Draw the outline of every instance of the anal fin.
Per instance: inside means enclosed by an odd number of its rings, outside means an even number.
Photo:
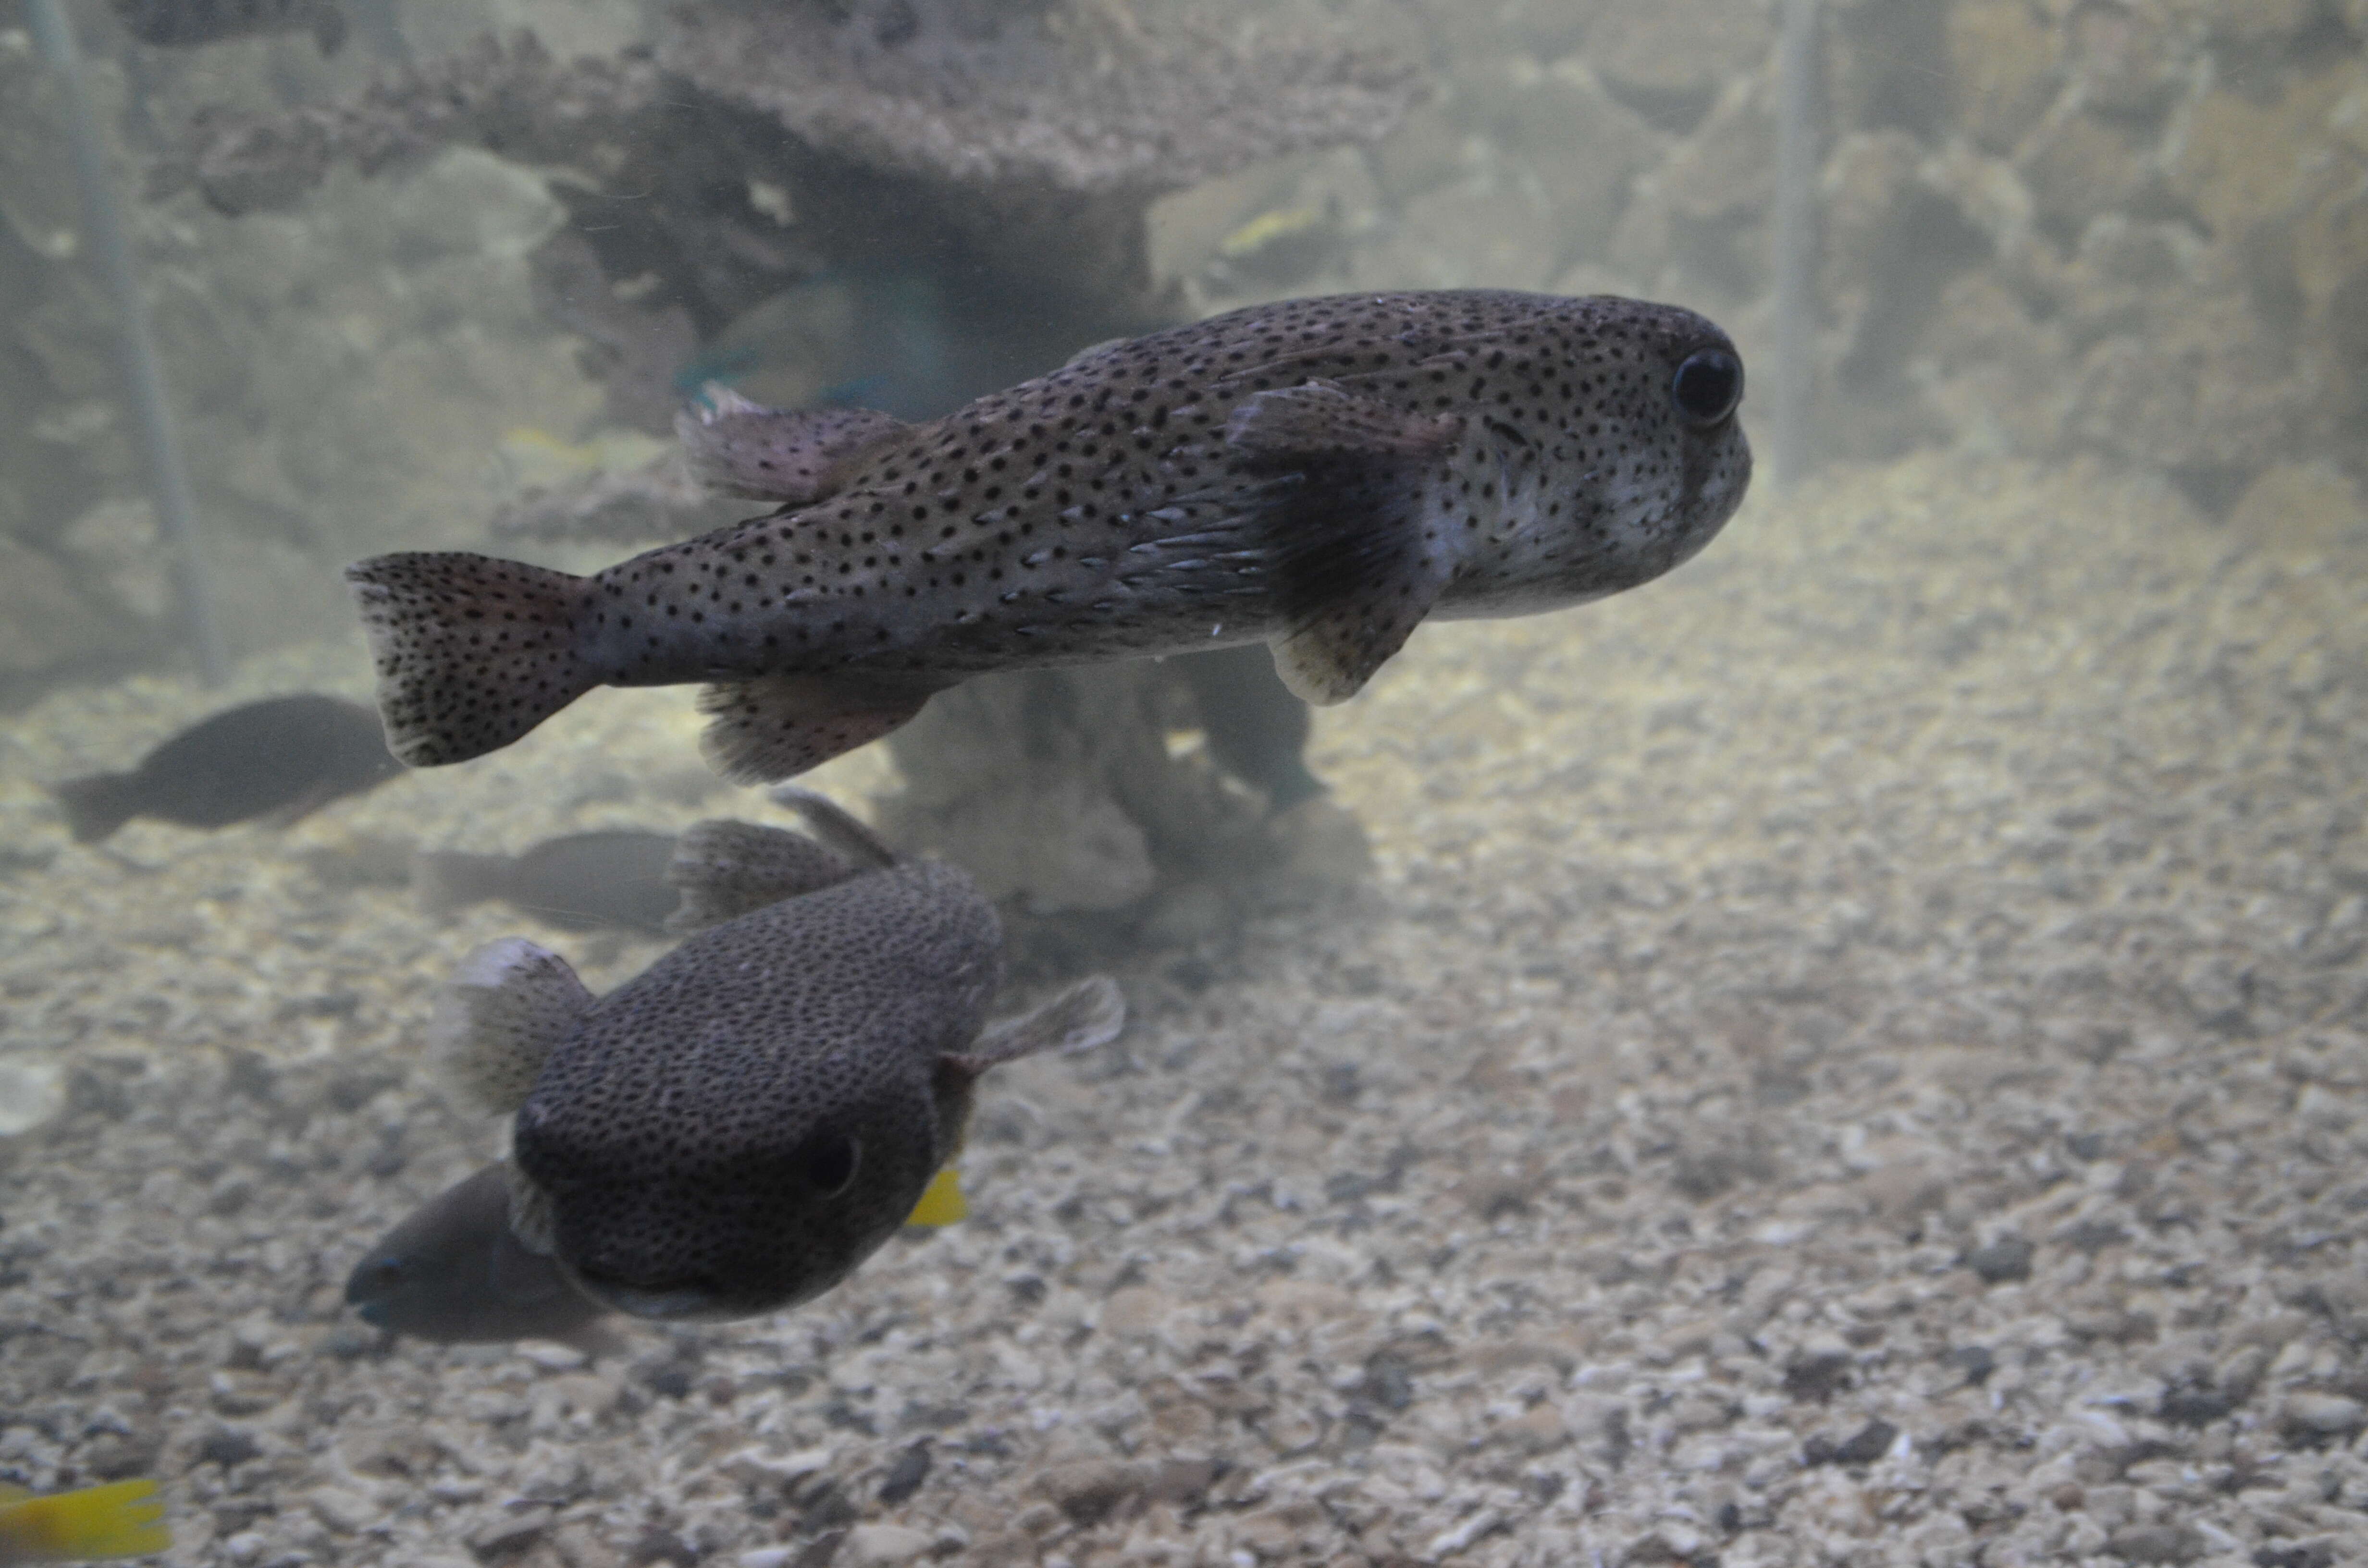
[[[1464,429],[1462,416],[1415,412],[1331,381],[1314,381],[1254,395],[1237,408],[1228,424],[1225,441],[1261,472],[1296,477],[1265,509],[1266,547],[1274,563],[1275,592],[1289,628],[1272,642],[1276,670],[1292,694],[1314,705],[1332,705],[1354,696],[1429,613],[1452,575],[1452,552],[1427,528],[1420,506],[1426,467],[1455,444]]]
[[[700,709],[712,718],[700,744],[715,770],[735,783],[763,783],[789,778],[892,732],[916,715],[931,693],[928,687],[857,676],[780,675],[712,686],[702,691]]]
[[[758,404],[722,384],[710,382],[702,390],[699,403],[677,415],[676,430],[692,473],[710,488],[731,494],[807,506],[841,489],[857,456],[908,427],[890,415],[869,409],[834,409],[807,412],[773,409]]]

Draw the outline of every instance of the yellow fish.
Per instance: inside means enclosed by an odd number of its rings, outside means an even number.
[[[967,1218],[968,1210],[956,1169],[950,1165],[940,1169],[905,1221],[911,1226],[939,1227],[954,1223]]]
[[[1254,217],[1224,237],[1218,244],[1219,255],[1228,260],[1241,260],[1281,240],[1305,234],[1322,225],[1329,216],[1326,206],[1311,203],[1292,208],[1272,210]]]
[[[24,1489],[0,1483],[0,1567],[142,1556],[167,1550],[173,1542],[162,1521],[164,1505],[154,1500],[157,1483],[142,1478],[35,1497]]]

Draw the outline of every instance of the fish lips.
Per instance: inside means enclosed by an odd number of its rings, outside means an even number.
[[[732,1259],[712,1273],[636,1277],[594,1255],[570,1256],[564,1244],[554,1261],[570,1284],[595,1302],[631,1316],[670,1323],[722,1323],[762,1315],[803,1304],[842,1283],[894,1233],[892,1225],[876,1236],[834,1238],[831,1242],[759,1256]]]

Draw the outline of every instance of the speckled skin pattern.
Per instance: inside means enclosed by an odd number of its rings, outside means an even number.
[[[513,1161],[551,1204],[558,1259],[594,1297],[637,1315],[717,1320],[799,1303],[835,1285],[898,1229],[954,1146],[969,1106],[972,1074],[946,1071],[939,1059],[975,1040],[999,978],[999,926],[993,910],[958,869],[927,862],[882,870],[761,909],[703,932],[595,1005],[555,1047],[514,1123]]]
[[[355,566],[395,751],[414,765],[461,760],[505,744],[589,687],[723,681],[712,745],[724,764],[754,776],[791,756],[803,767],[901,723],[929,692],[988,670],[1101,660],[1316,633],[1297,659],[1280,647],[1284,677],[1319,702],[1348,697],[1425,614],[1494,617],[1576,604],[1648,581],[1700,551],[1740,504],[1751,458],[1732,407],[1709,422],[1687,417],[1672,389],[1690,355],[1735,352],[1721,329],[1691,311],[1630,300],[1465,291],[1346,295],[1257,306],[1087,353],[1059,370],[863,447],[803,506],[643,554],[585,580],[467,554],[385,556]],[[822,732],[773,750],[756,729],[801,711]]]
[[[1703,545],[1741,498],[1748,451],[1732,422],[1705,437],[1669,416],[1668,383],[1679,359],[1725,336],[1692,312],[1622,300],[1464,292],[1342,296],[1256,307],[1114,346],[925,426],[870,454],[860,477],[821,504],[651,551],[598,574],[593,638],[615,685],[643,685],[844,665],[943,675],[1190,646],[1270,635],[1287,608],[1270,574],[1241,570],[1282,497],[1269,472],[1227,448],[1227,421],[1252,394],[1322,379],[1412,413],[1463,415],[1462,438],[1417,477],[1423,529],[1459,560],[1441,608],[1480,615],[1592,597],[1656,576]]]

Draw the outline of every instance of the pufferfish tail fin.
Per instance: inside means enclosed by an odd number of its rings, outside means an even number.
[[[45,1496],[29,1496],[16,1488],[0,1488],[0,1563],[43,1563],[138,1557],[165,1551],[172,1545],[171,1534],[163,1523],[164,1505],[155,1500],[156,1482],[139,1478]]]
[[[510,1114],[524,1104],[552,1050],[595,1001],[564,959],[523,938],[507,937],[482,946],[465,959],[438,1005],[430,1036],[445,1077],[468,1104],[488,1114]]]
[[[370,558],[347,566],[345,575],[355,593],[378,677],[377,699],[389,748],[399,760],[416,768],[467,761],[513,743],[600,682],[600,675],[581,651],[597,589],[590,579],[506,560],[462,552],[402,552]]]

